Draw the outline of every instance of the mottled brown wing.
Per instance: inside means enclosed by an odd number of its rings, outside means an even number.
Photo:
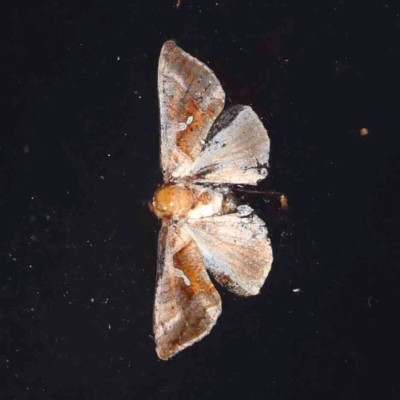
[[[161,229],[159,238],[157,278],[154,311],[154,334],[156,345],[156,351],[159,358],[166,360],[207,335],[215,324],[221,312],[221,300],[207,273],[197,246],[188,234],[179,228],[165,223]]]
[[[162,47],[158,69],[158,91],[160,111],[161,137],[161,164],[165,181],[175,178],[186,176],[193,162],[200,153],[205,139],[213,123],[224,107],[225,95],[220,83],[212,71],[204,64],[184,51],[171,41],[167,41]]]
[[[270,140],[266,130],[256,113],[249,106],[237,105],[223,112],[213,126],[207,139],[207,143],[193,165],[189,174],[196,182],[242,184],[255,185],[267,176],[267,170],[270,147]]]
[[[199,219],[188,219],[185,223],[185,228],[197,244],[207,269],[219,283],[237,295],[249,296],[258,294],[270,270],[273,259],[271,245],[267,235],[267,230],[263,221],[255,215],[249,206],[241,206],[236,213],[219,216],[208,217]]]

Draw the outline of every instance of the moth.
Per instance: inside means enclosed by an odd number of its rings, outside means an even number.
[[[149,206],[162,223],[158,241],[157,271],[153,321],[154,336],[157,354],[160,359],[166,360],[209,334],[221,313],[221,299],[208,274],[226,289],[239,296],[252,296],[258,294],[270,270],[273,259],[272,250],[265,224],[248,205],[238,205],[232,187],[239,184],[254,185],[267,176],[270,142],[268,134],[261,121],[250,106],[238,105],[224,110],[225,94],[220,83],[211,69],[176,45],[174,41],[167,41],[162,47],[158,67],[158,95],[159,99],[161,148],[160,159],[164,182],[155,192]]]

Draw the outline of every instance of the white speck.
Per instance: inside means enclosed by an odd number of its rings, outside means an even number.
[[[205,140],[200,140],[201,144],[204,145],[205,144]]]
[[[117,57],[117,61],[120,61],[120,57],[118,55]]]
[[[187,286],[190,286],[191,282],[190,281],[187,277],[182,270],[175,268],[174,267],[175,276],[178,277],[183,278],[184,282]]]
[[[373,299],[376,303],[378,300],[374,299],[376,298],[370,297],[368,299],[368,305],[371,309],[372,305],[371,302]]]
[[[170,206],[174,206],[174,202],[170,202],[169,205]]]
[[[104,180],[105,179],[104,176],[100,175],[100,179]]]
[[[30,149],[29,149],[28,145],[25,145],[23,148],[23,150],[25,154],[29,153]]]
[[[186,124],[189,125],[191,124],[193,120],[193,116],[189,116],[187,120]]]
[[[294,293],[300,292],[302,290],[300,288],[296,288],[292,290]]]
[[[108,324],[108,328],[110,331],[111,327],[111,326],[112,325]]]
[[[112,154],[107,154],[108,157],[112,156],[110,155]]]

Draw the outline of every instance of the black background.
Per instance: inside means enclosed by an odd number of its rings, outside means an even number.
[[[2,64],[6,69],[2,95],[5,104],[0,144],[0,216],[1,386],[1,399],[215,399],[223,397],[254,399],[363,399],[369,396],[387,400],[400,398],[398,324],[400,292],[399,271],[399,72],[400,11],[394,2],[319,1],[297,2],[183,0],[178,10],[172,1],[97,1],[77,3],[54,1],[16,2],[3,11],[6,43]],[[157,65],[161,45],[167,39],[175,39],[182,48],[212,67],[227,93],[227,104],[251,104],[271,134],[270,175],[259,189],[282,191],[288,195],[290,208],[286,213],[268,205],[263,194],[245,197],[268,224],[275,254],[273,269],[260,295],[249,299],[237,298],[219,287],[223,302],[223,313],[210,335],[167,362],[157,360],[151,335],[158,221],[147,209],[147,201],[160,181],[158,140]],[[369,128],[368,136],[359,136],[361,127]]]

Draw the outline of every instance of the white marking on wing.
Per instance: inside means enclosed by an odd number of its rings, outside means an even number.
[[[222,193],[216,192],[212,192],[212,201],[206,204],[199,204],[191,210],[190,210],[188,214],[188,218],[196,219],[218,215],[222,209],[223,197]],[[201,191],[199,195],[203,192]]]
[[[185,123],[179,123],[178,125],[178,129],[179,131],[183,131],[187,128],[187,124]]]
[[[190,286],[191,284],[190,280],[188,278],[181,269],[174,268],[174,273],[176,277],[183,278],[184,282],[187,286]]]

